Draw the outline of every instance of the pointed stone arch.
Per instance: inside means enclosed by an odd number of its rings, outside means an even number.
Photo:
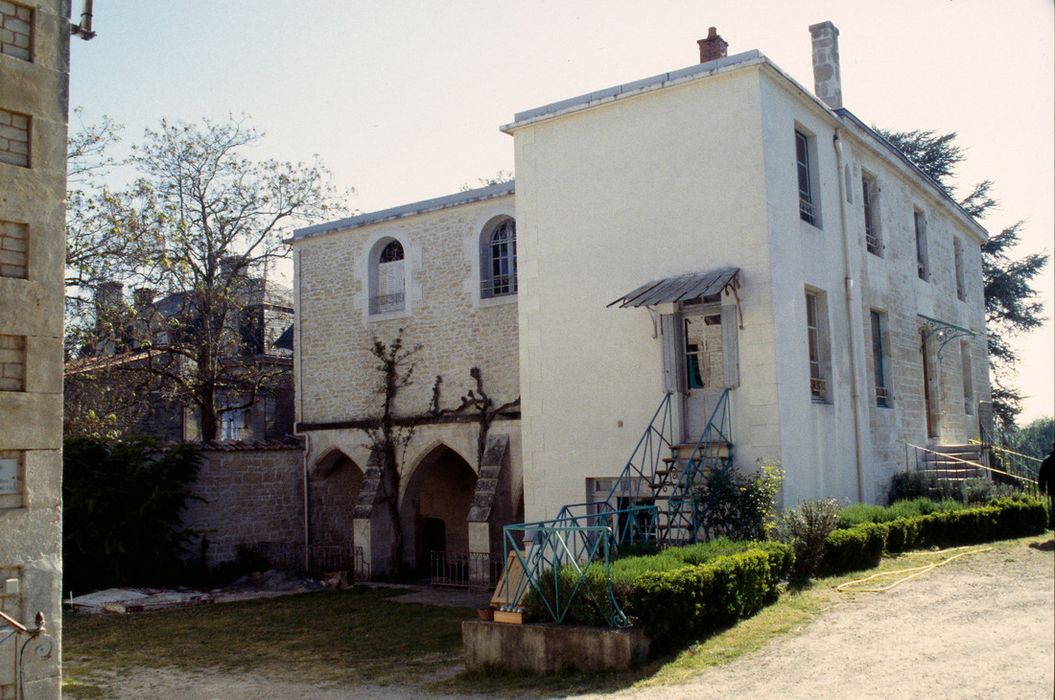
[[[465,553],[469,552],[469,526],[468,519],[477,480],[477,475],[470,462],[456,450],[445,443],[439,441],[423,452],[406,479],[400,510],[404,541],[404,561],[407,566],[422,575],[428,572],[430,552],[434,550]]]
[[[363,471],[358,464],[340,449],[335,448],[326,452],[310,467],[308,477],[308,517],[309,539],[314,547],[354,547],[354,527],[353,523],[354,509],[363,480]]]

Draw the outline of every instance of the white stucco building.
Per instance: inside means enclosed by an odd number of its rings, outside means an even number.
[[[530,521],[552,517],[563,504],[589,500],[591,485],[618,474],[662,397],[670,391],[682,439],[696,440],[716,399],[728,389],[734,459],[743,469],[777,461],[785,471],[783,503],[825,496],[878,502],[904,459],[901,441],[922,445],[959,444],[976,435],[989,400],[980,247],[987,233],[940,188],[842,105],[836,28],[827,22],[812,27],[815,95],[756,50],[729,56],[716,32],[700,42],[701,64],[518,113],[502,130],[514,137],[516,189],[487,188],[297,232],[300,422],[353,420],[365,410],[370,370],[359,369],[350,350],[367,337],[402,327],[429,351],[424,376],[486,362],[477,346],[497,348],[484,375],[501,386],[500,397],[520,397],[519,420],[508,420],[516,478],[523,474],[524,517]],[[489,239],[496,214],[515,218],[515,293],[497,307],[479,293],[488,284]],[[387,240],[400,240],[405,254],[395,283],[380,256]],[[371,310],[369,300],[392,288],[404,295],[398,311]]]

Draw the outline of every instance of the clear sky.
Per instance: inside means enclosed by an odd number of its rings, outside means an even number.
[[[812,86],[809,24],[831,19],[839,29],[844,104],[866,123],[898,130],[921,128],[957,132],[968,157],[957,174],[964,190],[981,179],[994,179],[1001,208],[982,222],[994,233],[1022,218],[1025,225],[1019,253],[1052,251],[1055,226],[1055,11],[1051,0],[796,0],[677,1],[671,0],[451,0],[430,2],[402,0],[95,0],[96,40],[72,42],[71,106],[82,106],[87,122],[106,114],[126,126],[125,141],[132,142],[162,118],[192,120],[245,113],[267,136],[258,154],[296,162],[318,154],[333,172],[338,188],[356,188],[347,208],[365,212],[446,194],[513,166],[512,138],[497,131],[517,111],[698,63],[697,40],[715,25],[734,53],[758,48],[807,88]],[[1055,332],[1051,323],[1015,345],[1023,356],[1017,384],[1029,394],[1022,420],[1055,413]],[[1040,285],[1050,318],[1055,294],[1050,264]]]

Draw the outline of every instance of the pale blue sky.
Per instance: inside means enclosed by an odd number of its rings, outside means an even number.
[[[450,0],[446,2],[301,0],[95,0],[96,40],[72,43],[71,105],[83,107],[88,121],[106,113],[125,125],[128,143],[162,118],[190,120],[244,113],[267,135],[259,155],[302,161],[317,153],[333,172],[338,186],[356,188],[348,208],[369,211],[457,191],[459,186],[513,167],[512,139],[497,130],[517,111],[697,63],[696,41],[714,24],[735,53],[758,48],[806,87],[812,87],[809,24],[829,19],[839,27],[844,102],[863,121],[894,129],[926,128],[958,131],[969,158],[958,174],[963,185],[993,178],[1002,207],[983,222],[993,233],[1021,218],[1027,220],[1021,253],[1053,249],[1055,156],[1055,15],[1052,0],[901,0],[699,1],[695,2]],[[1051,323],[1018,345],[1025,358],[1018,384],[1031,393],[1024,419],[1055,413],[1053,327]],[[1050,265],[1041,284],[1050,315],[1055,292]]]

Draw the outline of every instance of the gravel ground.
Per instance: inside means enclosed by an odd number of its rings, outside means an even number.
[[[714,698],[740,697],[821,698],[981,698],[1052,699],[1055,677],[1055,542],[1050,540],[1039,546],[1003,547],[959,559],[883,593],[848,593],[840,602],[796,634],[776,640],[759,651],[703,673],[685,684],[617,693],[623,697]],[[146,698],[192,700],[246,700],[260,698],[419,698],[427,695],[419,687],[335,686],[291,679],[279,681],[239,674],[142,669],[118,680],[119,698]]]

